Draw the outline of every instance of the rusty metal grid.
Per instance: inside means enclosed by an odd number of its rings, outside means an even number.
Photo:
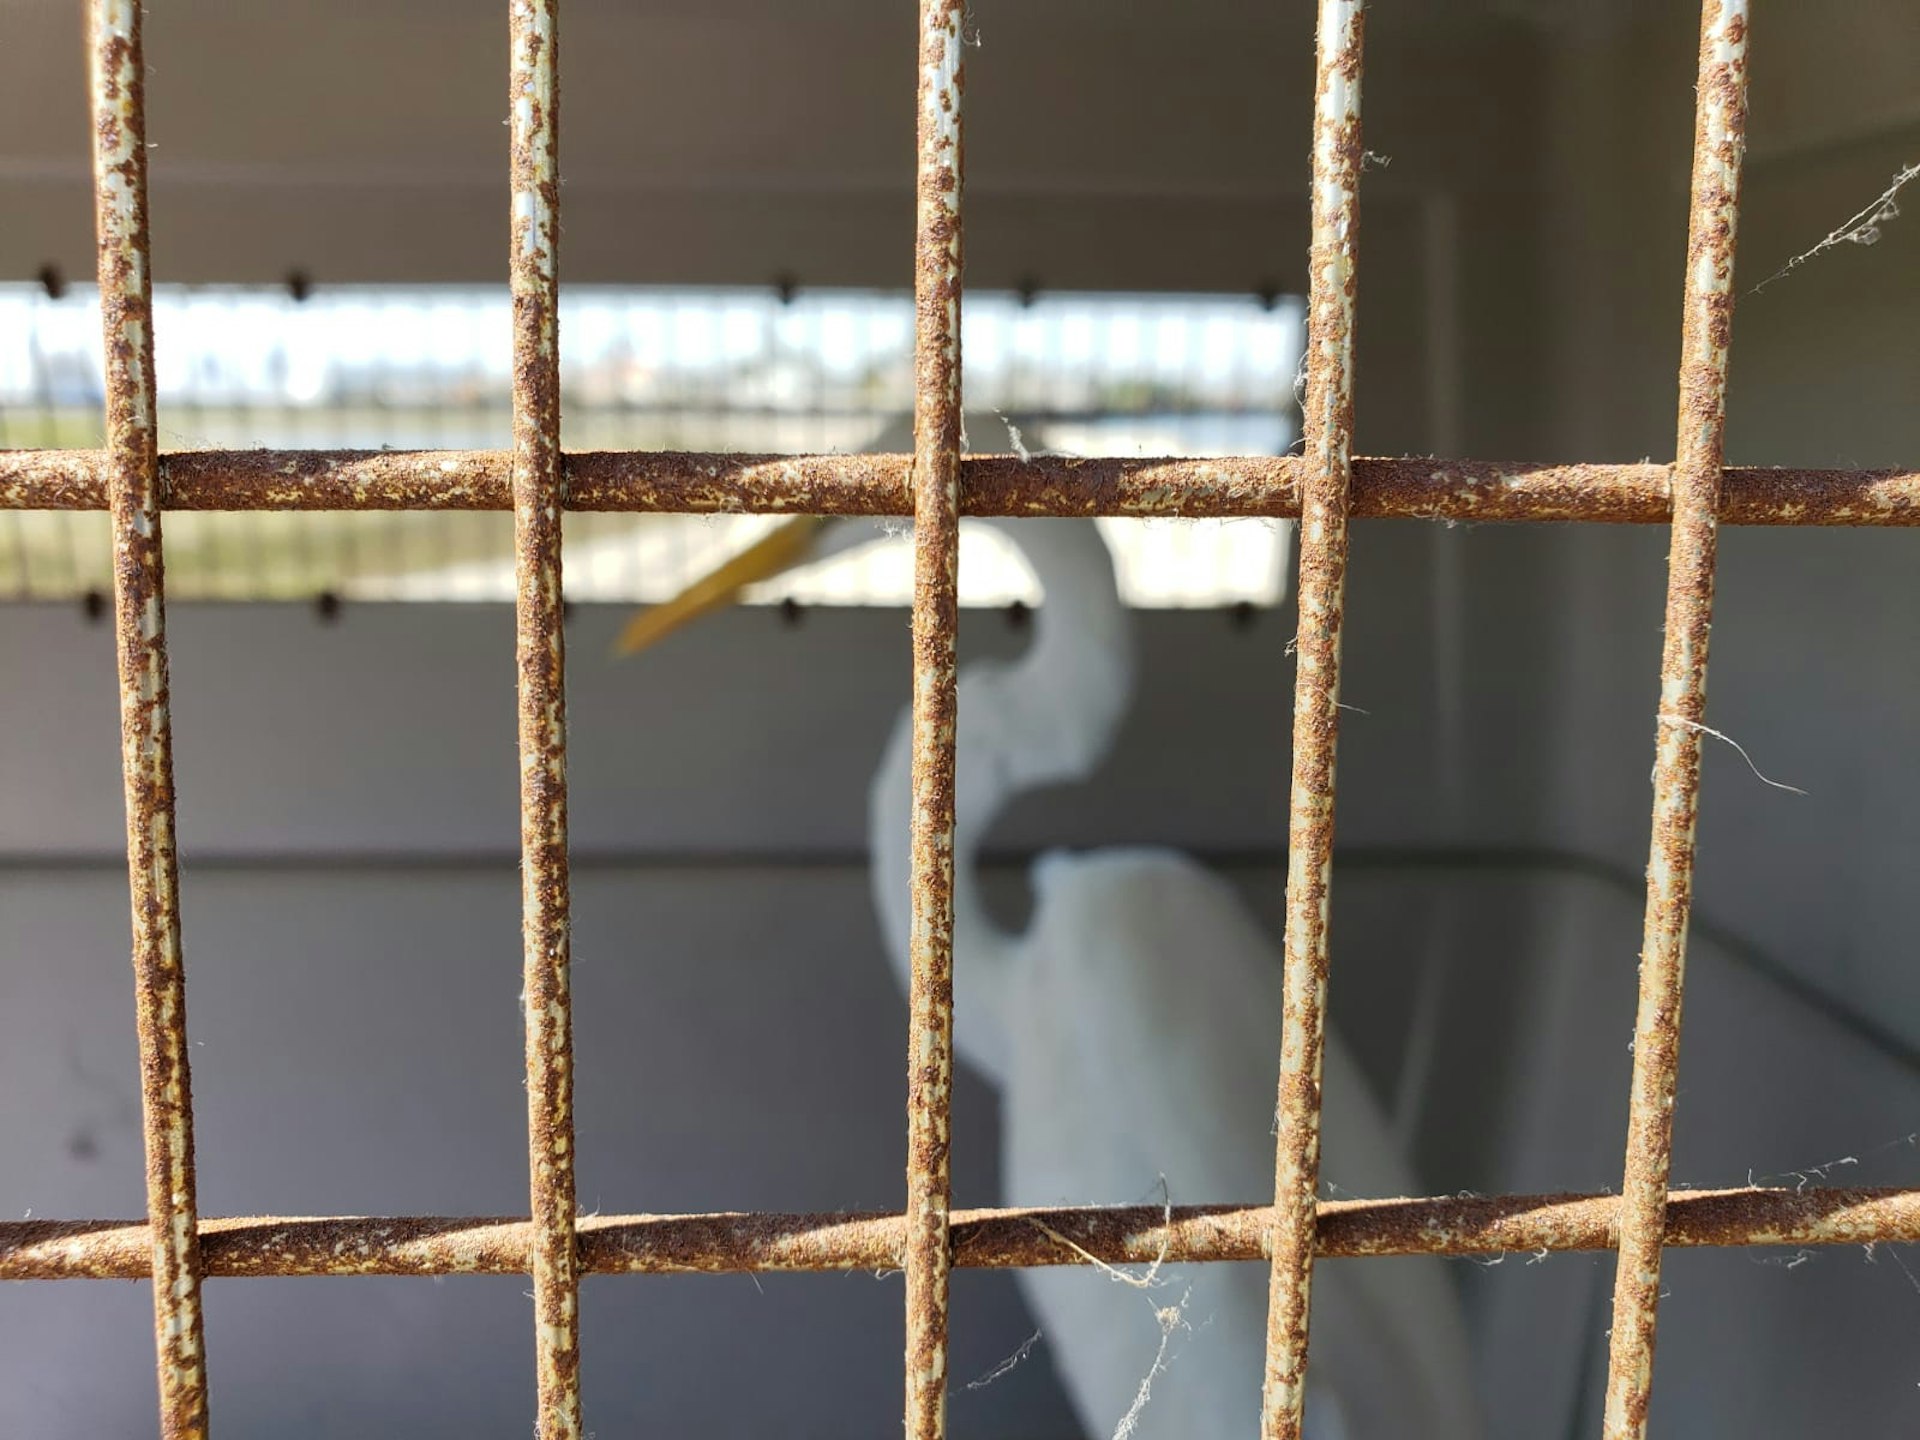
[[[1920,525],[1920,471],[1725,469],[1724,412],[1745,101],[1748,0],[1703,0],[1675,464],[1595,466],[1351,457],[1363,26],[1362,0],[1319,0],[1304,455],[1186,460],[960,458],[962,0],[920,0],[914,453],[910,456],[767,456],[559,452],[557,0],[509,0],[514,442],[511,452],[201,452],[159,457],[155,437],[140,6],[133,0],[92,0],[92,115],[109,430],[104,451],[0,451],[0,507],[110,511],[148,1198],[146,1221],[52,1220],[0,1223],[0,1279],[153,1278],[162,1432],[172,1440],[208,1433],[208,1390],[199,1296],[205,1276],[516,1273],[533,1277],[540,1435],[581,1435],[577,1300],[584,1273],[901,1268],[906,1273],[906,1433],[928,1440],[945,1433],[947,1296],[951,1267],[1269,1259],[1272,1272],[1262,1430],[1272,1440],[1300,1436],[1311,1276],[1316,1257],[1617,1249],[1605,1436],[1622,1440],[1645,1433],[1663,1247],[1920,1241],[1920,1189],[1668,1190],[1717,525]],[[515,518],[530,1218],[201,1218],[196,1207],[173,815],[161,524],[164,509],[511,509]],[[739,1214],[579,1217],[574,1193],[560,517],[564,509],[911,515],[915,521],[912,890],[907,1202],[898,1214]],[[952,1052],[952,860],[957,534],[961,515],[1298,516],[1300,579],[1274,1204],[952,1211],[948,1163]],[[1317,1172],[1339,673],[1349,518],[1668,523],[1672,532],[1642,969],[1622,1194],[1317,1200]]]

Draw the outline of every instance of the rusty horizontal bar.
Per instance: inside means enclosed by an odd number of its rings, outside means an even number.
[[[159,457],[163,507],[176,510],[511,510],[510,451],[177,451]],[[588,512],[751,513],[899,516],[910,514],[909,455],[764,455],[670,452],[571,452],[563,457],[568,510]],[[1105,458],[970,456],[960,461],[962,514],[1233,518],[1298,518],[1302,457]],[[1658,464],[1575,464],[1375,457],[1352,460],[1352,517],[1495,522],[1562,521],[1667,525],[1672,518],[1670,467]],[[1920,526],[1920,469],[1726,468],[1717,517],[1724,525]],[[0,450],[0,509],[97,510],[105,508],[107,456],[92,450]]]
[[[225,1278],[366,1275],[529,1274],[534,1232],[526,1219],[477,1217],[203,1217],[198,1232],[206,1275]],[[698,1215],[581,1217],[578,1225],[581,1273],[889,1270],[901,1266],[903,1217],[876,1213],[721,1213]],[[1269,1206],[1212,1205],[954,1210],[951,1229],[952,1264],[965,1268],[1012,1268],[1089,1263],[1210,1263],[1263,1260],[1273,1212]],[[1620,1197],[1603,1193],[1322,1201],[1317,1208],[1317,1254],[1322,1258],[1600,1251],[1617,1246]],[[1809,1188],[1678,1190],[1668,1198],[1664,1244],[1684,1248],[1920,1243],[1920,1188]],[[151,1266],[147,1225],[123,1220],[0,1221],[0,1281],[145,1278]]]

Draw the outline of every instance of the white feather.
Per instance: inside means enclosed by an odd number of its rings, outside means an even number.
[[[1174,1203],[1259,1202],[1271,1198],[1282,957],[1229,886],[1185,857],[1159,849],[1048,855],[1034,869],[1034,919],[1022,935],[1001,933],[981,906],[972,860],[1005,801],[1025,788],[1088,778],[1108,751],[1133,689],[1131,637],[1104,542],[1086,521],[993,522],[1027,555],[1045,592],[1033,645],[1017,663],[971,666],[960,678],[955,858],[956,1049],[1001,1087],[1006,1201],[1013,1204],[1137,1203],[1165,1192]],[[1127,1418],[1131,1440],[1201,1440],[1258,1433],[1267,1289],[1265,1265],[1184,1266],[1144,1294],[1086,1267],[1023,1271],[1018,1275],[1083,1426],[1102,1437]],[[1480,1432],[1462,1316],[1442,1261],[1419,1258],[1330,1262],[1315,1269],[1307,1417],[1312,1440],[1470,1440]],[[1383,1112],[1338,1036],[1329,1032],[1325,1054],[1322,1174],[1353,1194],[1394,1197],[1416,1189]],[[909,916],[907,849],[911,733],[903,715],[871,791],[874,894],[893,963],[904,984]],[[1150,1398],[1135,1403],[1151,1373]]]

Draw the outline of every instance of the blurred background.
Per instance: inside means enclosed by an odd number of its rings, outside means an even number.
[[[177,762],[203,1210],[236,1213],[519,1213],[525,1202],[508,520],[504,515],[169,516]],[[800,573],[630,663],[604,658],[624,617],[748,541],[759,520],[569,516],[581,1197],[597,1210],[892,1208],[901,1201],[904,1010],[873,929],[865,870],[865,790],[908,682],[905,572],[897,546]],[[1664,571],[1658,529],[1364,523],[1353,534],[1330,1013],[1394,1116],[1429,1193],[1615,1186],[1624,1129]],[[505,13],[480,0],[242,6],[175,0],[147,17],[157,358],[163,447],[500,446],[506,442]],[[878,0],[569,0],[563,29],[563,399],[570,448],[870,449],[909,408],[913,8]],[[973,449],[1103,454],[1281,453],[1292,443],[1306,246],[1312,7],[975,0],[968,53],[966,375]],[[1697,15],[1635,0],[1401,0],[1369,14],[1357,399],[1359,452],[1618,461],[1671,457]],[[1729,747],[1709,745],[1674,1175],[1683,1184],[1920,1182],[1920,1033],[1916,621],[1920,576],[1905,532],[1726,531],[1708,718],[1801,797],[1762,785]],[[103,518],[0,511],[0,1213],[132,1217],[142,1202],[112,649]],[[1765,284],[1920,161],[1920,12],[1896,0],[1757,7],[1728,448],[1732,464],[1911,465],[1920,446],[1920,223],[1897,216]],[[1090,785],[1024,798],[991,838],[997,903],[1017,917],[1037,850],[1139,841],[1183,846],[1231,877],[1278,932],[1293,627],[1285,529],[1251,520],[1108,526],[1141,639],[1141,689],[1112,760]],[[589,1279],[582,1301],[586,1411],[597,1433],[879,1435],[898,1426],[900,1281],[857,1276]],[[237,1434],[522,1435],[533,1389],[522,1280],[215,1280],[206,1302],[215,1414]],[[1900,1250],[1670,1255],[1653,1417],[1662,1434],[1905,1433],[1920,1419],[1920,1287]],[[63,0],[0,0],[0,446],[97,445],[100,378],[80,8]],[[1498,1438],[1597,1435],[1610,1256],[1453,1263],[1475,1338],[1476,1377]],[[151,1432],[150,1307],[144,1284],[0,1287],[0,1432],[92,1436]],[[968,1389],[1034,1332],[1009,1276],[962,1273],[954,1286],[955,1433],[1073,1436],[1045,1341],[992,1385]],[[1015,556],[971,535],[963,553],[962,659],[1018,653],[1040,593]],[[969,1076],[956,1096],[955,1200],[990,1204],[998,1189],[995,1097]]]
[[[820,453],[911,448],[913,308],[906,291],[585,286],[563,300],[563,442],[569,449]],[[285,288],[164,286],[156,295],[156,357],[167,448],[505,448],[511,444],[509,299],[503,288],[353,285],[295,296]],[[969,295],[963,342],[969,405],[990,433],[969,437],[980,451],[1155,455],[1279,454],[1292,439],[1303,308],[1290,297],[1081,293],[1057,296],[985,292]],[[510,602],[514,591],[509,514],[182,514],[169,530],[169,593],[180,599],[379,599]],[[13,447],[98,446],[104,435],[98,297],[91,285],[51,296],[45,284],[0,286],[0,442]],[[1282,590],[1284,536],[1279,524],[1246,520],[1182,524],[1105,521],[1130,602],[1158,606],[1273,605]],[[568,594],[577,601],[662,601],[777,522],[775,516],[572,515],[567,522]],[[0,512],[0,596],[65,599],[112,586],[105,514]],[[757,599],[833,604],[909,604],[911,548],[901,539],[759,591]],[[1038,603],[1039,588],[993,535],[969,535],[968,604]]]

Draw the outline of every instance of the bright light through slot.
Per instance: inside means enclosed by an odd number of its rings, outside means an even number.
[[[562,294],[564,442],[571,449],[837,453],[910,451],[912,307],[904,293],[575,287]],[[504,289],[322,286],[300,301],[280,289],[159,287],[154,303],[163,448],[504,448],[509,442],[509,304]],[[969,294],[963,336],[970,449],[978,453],[1177,456],[1283,454],[1298,434],[1293,385],[1303,336],[1299,302],[1224,295],[1015,294]],[[510,529],[499,515],[305,514],[262,517],[181,513],[169,524],[170,592],[177,598],[308,598],[319,588],[362,599],[509,600],[513,593]],[[0,446],[98,446],[101,376],[96,292],[79,285],[58,301],[31,285],[0,286]],[[1101,520],[1126,601],[1138,606],[1191,607],[1275,603],[1285,591],[1289,529],[1272,520]],[[659,601],[775,523],[767,516],[575,515],[568,517],[567,588],[575,601]],[[65,599],[110,582],[74,530],[100,518],[10,511],[0,517],[0,595]],[[755,587],[748,599],[824,605],[906,605],[911,594],[909,551],[897,534]],[[995,535],[970,529],[963,540],[962,604],[984,607],[1041,600],[1024,564]]]

